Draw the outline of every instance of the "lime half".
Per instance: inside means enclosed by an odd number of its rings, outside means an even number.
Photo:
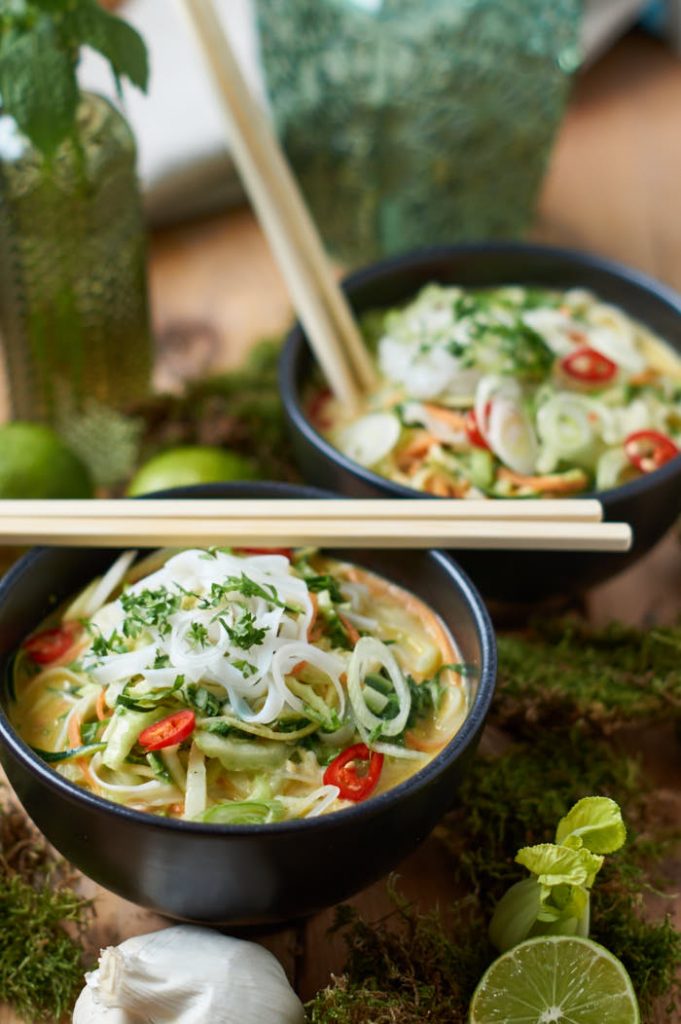
[[[621,962],[603,947],[589,939],[569,936],[549,936],[530,939],[511,949],[492,964],[478,985],[470,1007],[470,1024],[640,1024],[640,1015],[637,1000],[631,981]]]

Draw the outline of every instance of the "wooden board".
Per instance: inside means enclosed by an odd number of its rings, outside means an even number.
[[[681,289],[681,130],[681,64],[657,43],[633,35],[587,73],[578,84],[556,148],[539,206],[534,238],[584,248],[628,262]],[[208,366],[235,366],[253,342],[264,335],[282,332],[291,316],[285,289],[260,232],[247,210],[159,233],[152,239],[151,282],[155,322],[161,348],[158,384],[174,386],[181,375],[204,373]],[[681,547],[676,536],[670,535],[644,562],[588,595],[589,614],[601,623],[615,617],[632,622],[671,621],[681,613]],[[330,971],[341,969],[342,949],[325,935],[332,913],[326,912],[299,927],[262,938],[280,957],[304,998],[326,982]],[[97,916],[93,936],[97,944],[105,945],[163,925],[163,919],[126,903],[85,880],[82,889],[96,898]],[[435,840],[429,840],[398,869],[406,892],[426,904],[445,902],[452,889],[445,855]],[[670,736],[643,736],[638,741],[676,815],[673,790],[681,791],[681,760]],[[384,883],[377,883],[354,900],[369,915],[379,915],[387,906]],[[195,333],[206,341],[189,364],[183,357],[182,338]],[[0,1024],[16,1024],[16,1017],[0,1007]]]

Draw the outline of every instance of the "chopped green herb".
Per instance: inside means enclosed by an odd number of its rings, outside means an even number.
[[[222,616],[218,620],[228,635],[233,645],[247,651],[254,646],[261,645],[268,631],[266,627],[256,627],[254,613],[245,610],[233,627],[229,626]]]
[[[162,586],[154,590],[146,589],[136,592],[124,591],[120,597],[121,605],[126,615],[123,624],[123,632],[126,637],[135,638],[146,628],[155,627],[162,636],[168,635],[172,629],[168,619],[179,610],[181,606],[182,597],[181,593],[171,594],[166,587]]]
[[[258,667],[242,659],[235,659],[230,663],[241,672],[245,679],[255,675],[258,671]]]
[[[112,653],[127,653],[128,647],[124,639],[115,629],[107,640],[101,633],[96,634],[93,639],[91,647],[94,654],[99,657],[104,657]]]
[[[327,591],[332,602],[337,603],[341,603],[345,600],[340,589],[340,585],[338,580],[330,574],[320,575],[304,576],[308,590],[312,592],[320,592]]]
[[[198,605],[203,608],[216,607],[226,601],[230,594],[239,593],[246,597],[258,597],[264,599],[271,605],[282,608],[288,607],[279,598],[276,588],[270,584],[260,585],[242,572],[240,577],[227,577],[222,584],[212,583],[210,597],[204,597]]]
[[[195,648],[201,647],[202,648],[206,646],[208,642],[208,631],[205,625],[197,621],[193,621],[190,626],[187,636],[188,641],[191,646]]]

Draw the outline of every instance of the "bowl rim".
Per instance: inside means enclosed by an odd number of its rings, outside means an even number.
[[[352,272],[342,280],[341,287],[351,301],[355,289],[390,276],[392,271],[418,268],[436,258],[475,255],[486,252],[492,255],[521,253],[572,262],[576,266],[597,270],[649,294],[666,305],[678,317],[681,330],[681,294],[644,273],[613,260],[573,248],[514,241],[491,241],[431,246],[375,262]],[[394,481],[356,463],[335,447],[314,427],[305,414],[298,392],[296,366],[303,347],[309,348],[303,327],[297,321],[286,336],[279,363],[280,394],[289,419],[298,432],[327,458],[358,479],[374,488],[379,488],[398,496],[430,500],[439,498]],[[598,500],[606,506],[611,502],[627,501],[647,492],[652,482],[661,484],[681,474],[681,452],[660,468],[616,487],[603,490],[593,490],[572,496],[577,500]]]
[[[0,743],[46,788],[74,804],[83,804],[92,811],[112,814],[113,818],[189,836],[211,835],[223,838],[273,837],[313,830],[325,832],[369,818],[400,803],[408,794],[421,792],[465,752],[484,725],[495,691],[497,667],[496,638],[489,613],[477,589],[463,569],[444,551],[432,549],[420,552],[442,570],[459,592],[469,609],[480,646],[480,669],[476,694],[461,728],[435,757],[412,775],[379,795],[351,807],[313,818],[295,819],[256,825],[231,825],[170,819],[129,808],[91,793],[66,779],[38,757],[13,727],[0,701]],[[192,497],[200,490],[202,496],[223,496],[246,490],[292,497],[338,498],[337,494],[308,486],[278,482],[255,481],[189,486],[150,493],[139,499]],[[17,582],[27,573],[31,573],[49,549],[40,547],[30,551],[15,563],[0,581],[0,604],[7,600]]]

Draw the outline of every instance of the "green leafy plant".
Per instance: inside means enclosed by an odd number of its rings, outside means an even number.
[[[0,11],[0,94],[3,111],[13,117],[20,129],[45,156],[49,157],[73,130],[79,99],[77,68],[81,47],[86,46],[98,51],[109,63],[119,90],[122,77],[145,91],[148,78],[147,50],[139,34],[124,21],[101,8],[96,0],[6,0]]]
[[[619,806],[610,798],[589,796],[579,800],[559,822],[554,843],[543,843],[521,848],[514,859],[531,873],[531,877],[518,882],[507,891],[497,905],[490,926],[490,939],[501,953],[527,939],[536,935],[557,934],[588,936],[590,920],[590,890],[604,862],[604,854],[613,853],[625,843],[626,833]]]

